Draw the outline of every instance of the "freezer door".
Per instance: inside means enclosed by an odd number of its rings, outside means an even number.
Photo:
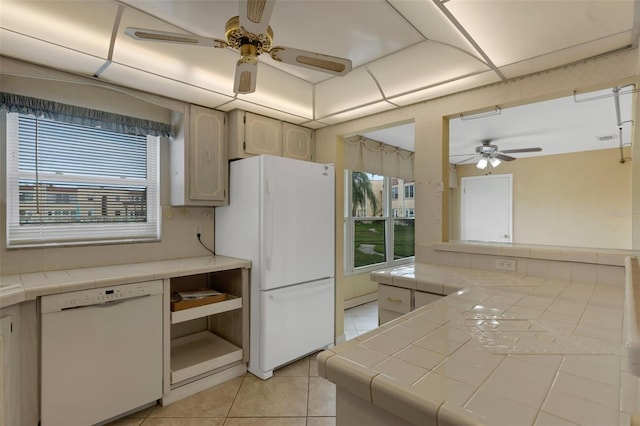
[[[262,373],[271,371],[276,367],[282,365],[333,343],[334,339],[334,279],[326,279],[310,283],[261,292],[260,339],[259,365]]]
[[[263,156],[263,178],[261,182],[261,202],[262,206],[261,229],[262,239],[260,289],[265,290],[311,281],[334,276],[334,215],[334,166],[276,157]]]

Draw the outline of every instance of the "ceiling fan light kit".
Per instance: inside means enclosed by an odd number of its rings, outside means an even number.
[[[498,145],[491,144],[492,140],[490,139],[483,139],[482,145],[475,147],[475,154],[459,163],[460,164],[464,163],[479,156],[480,157],[476,164],[476,168],[483,170],[490,164],[494,168],[498,167],[503,161],[511,161],[516,160],[516,157],[510,156],[505,154],[518,153],[539,152],[543,149],[538,147],[504,150],[499,150]]]
[[[487,167],[488,163],[488,160],[484,157],[480,159],[476,165],[477,168],[483,170]]]
[[[136,40],[164,42],[220,48],[230,47],[240,52],[240,58],[236,65],[235,77],[233,91],[238,94],[245,94],[254,92],[256,88],[258,56],[263,53],[268,53],[274,61],[299,66],[340,76],[346,75],[352,68],[351,60],[309,51],[279,46],[273,46],[273,31],[268,23],[274,4],[274,0],[247,0],[240,2],[240,15],[230,18],[225,25],[225,40],[145,29],[135,28],[126,28],[125,33]]]

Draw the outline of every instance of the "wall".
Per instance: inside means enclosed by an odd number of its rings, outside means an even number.
[[[480,176],[488,174],[513,174],[513,243],[578,247],[631,249],[631,205],[632,162],[620,163],[619,148],[578,153],[522,158],[512,162],[503,162],[495,169],[478,170],[473,164],[458,166],[458,189],[451,189],[450,240],[459,240],[461,216],[461,177]],[[626,156],[630,156],[630,150],[626,150]]]
[[[202,241],[212,249],[214,242],[213,208],[186,208],[170,206],[169,181],[169,139],[163,139],[161,143],[160,171],[161,175],[162,237],[158,242],[56,248],[6,249],[6,236],[5,137],[3,130],[0,135],[0,238],[2,242],[0,250],[0,274],[10,274],[94,266],[98,266],[208,255],[208,251],[199,244],[194,234],[194,226],[199,225],[202,230]],[[184,111],[184,103],[103,83],[97,80],[75,76],[3,58],[0,78],[0,90],[30,96],[158,121],[170,123],[172,110]],[[0,129],[6,128],[2,120]],[[4,121],[3,111],[0,117]]]
[[[344,170],[343,139],[363,131],[381,128],[410,121],[415,121],[415,142],[414,176],[416,184],[416,261],[428,262],[436,257],[432,242],[449,241],[449,191],[443,190],[448,187],[448,118],[467,112],[498,105],[503,108],[516,105],[572,95],[574,90],[585,91],[607,88],[632,83],[638,85],[640,72],[638,49],[631,49],[551,70],[459,93],[388,111],[316,130],[317,161],[336,163],[336,223],[342,223],[343,189],[341,176]],[[343,319],[342,302],[344,293],[342,272],[343,254],[343,227],[337,226],[336,231],[336,269],[337,273],[336,336],[341,335]],[[632,217],[633,227],[632,248],[640,249],[640,214]],[[638,208],[640,197],[640,182],[632,185],[633,207]],[[634,176],[638,177],[640,162],[631,162]],[[636,98],[636,120],[639,111]]]
[[[371,281],[369,272],[362,274],[357,274],[346,276],[344,279],[343,287],[344,301],[348,301],[354,299],[373,293],[377,292],[377,282]]]

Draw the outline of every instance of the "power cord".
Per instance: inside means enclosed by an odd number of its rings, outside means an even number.
[[[201,237],[201,233],[197,233],[197,238],[199,242],[201,245],[215,256],[215,252],[209,248],[202,242]]]

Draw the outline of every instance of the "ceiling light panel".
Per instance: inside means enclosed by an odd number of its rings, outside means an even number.
[[[264,63],[258,63],[256,92],[242,95],[238,95],[238,98],[270,108],[283,111],[309,119],[313,119],[313,87],[310,83],[281,71]]]
[[[500,78],[494,71],[486,71],[485,72],[462,78],[422,90],[418,90],[405,95],[389,98],[390,101],[400,106],[405,106],[431,99],[474,88],[493,83],[499,82]],[[466,105],[460,105],[459,107],[462,111],[468,106]]]
[[[400,13],[428,39],[439,42],[451,45],[466,51],[478,57],[482,57],[469,41],[447,17],[442,12],[433,1],[419,1],[389,0],[393,7]]]
[[[496,66],[501,66],[592,41],[631,29],[633,25],[634,1],[570,1],[566,0],[550,1],[525,0],[521,1],[467,1],[452,0],[444,4]]]
[[[0,29],[0,55],[13,58],[19,59],[23,61],[41,65],[78,74],[87,75],[92,75],[104,64],[105,60],[62,47],[5,30]]]
[[[355,69],[345,76],[339,77],[334,77],[317,85],[315,91],[315,117],[319,119],[322,117],[330,115],[367,104],[382,100],[382,96],[375,82],[363,67]]]
[[[588,43],[571,47],[539,56],[501,67],[500,69],[506,78],[510,78],[533,73],[556,67],[561,65],[578,61],[582,59],[592,57],[618,49],[622,46],[631,45],[632,41],[632,32],[628,31]]]
[[[276,1],[270,22],[274,32],[274,44],[307,50],[350,59],[356,67],[422,40],[421,36],[410,26],[383,0],[369,0],[365,1]]]
[[[127,27],[140,27],[154,30],[185,33],[179,29],[140,12],[127,8],[122,17],[114,48],[113,61],[134,68],[181,82],[185,82],[195,86],[233,97],[233,82],[236,64],[239,57],[238,53],[226,48],[217,48],[201,46],[187,46],[178,44],[149,41],[141,41],[130,38],[124,32]]]
[[[118,9],[118,4],[114,2],[96,1],[41,1],[3,0],[0,15],[0,26],[5,29],[85,53],[107,59],[113,27]]]
[[[224,39],[225,33],[225,25],[228,19],[239,14],[239,5],[237,0],[231,1],[227,0],[205,1],[178,1],[156,0],[124,0],[122,1],[149,15],[156,17],[177,27],[201,36]]]
[[[426,41],[371,63],[367,67],[375,77],[387,97],[391,97],[407,93],[419,88],[425,88],[470,74],[486,71],[488,67],[471,55],[449,46],[431,41]]]
[[[319,117],[320,120],[330,125],[340,123],[346,121],[355,119],[390,110],[395,108],[395,106],[385,101],[367,105],[337,114],[324,117]]]
[[[134,88],[170,98],[214,108],[229,101],[233,98],[223,94],[205,90],[187,84],[115,63],[111,63],[100,76],[101,79],[107,81],[126,87]]]

